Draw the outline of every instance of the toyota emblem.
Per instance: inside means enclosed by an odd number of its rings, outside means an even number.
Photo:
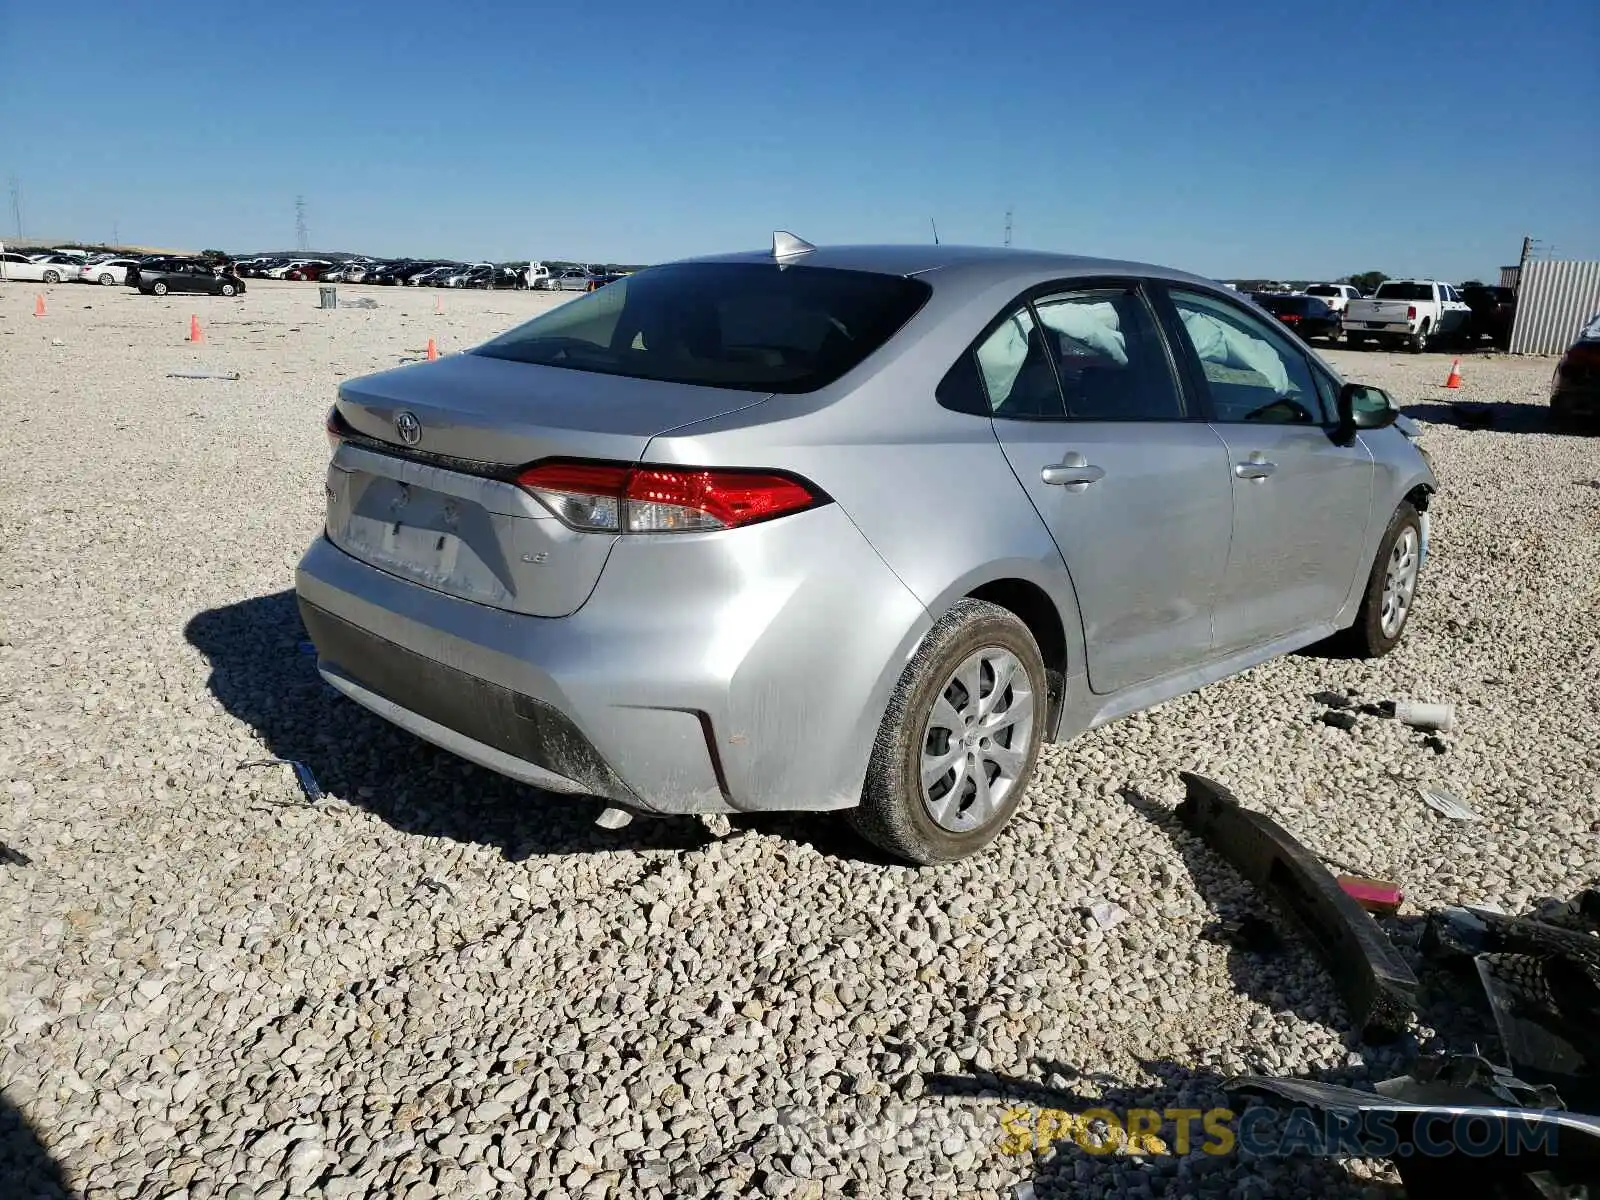
[[[415,445],[419,443],[422,435],[421,423],[415,414],[409,411],[402,411],[397,413],[394,419],[396,429],[401,440],[407,445]]]

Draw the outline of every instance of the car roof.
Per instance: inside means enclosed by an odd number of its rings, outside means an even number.
[[[1041,277],[1146,276],[1218,287],[1216,280],[1147,263],[1113,259],[1002,248],[944,245],[875,244],[824,246],[781,260],[791,265],[852,270],[906,276],[948,272],[960,275],[963,283],[980,285]],[[774,262],[771,249],[686,259],[682,262]]]

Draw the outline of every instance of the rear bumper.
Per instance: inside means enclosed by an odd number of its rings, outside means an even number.
[[[929,623],[926,611],[877,556],[837,505],[728,533],[620,538],[588,603],[567,618],[529,617],[461,600],[382,572],[318,537],[300,563],[295,585],[324,678],[350,698],[436,745],[513,778],[555,791],[597,795],[624,807],[659,813],[833,809],[857,804],[874,738],[893,686]]]

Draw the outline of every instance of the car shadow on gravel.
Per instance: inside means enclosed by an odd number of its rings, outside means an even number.
[[[616,832],[592,824],[605,805],[597,799],[550,794],[477,767],[400,730],[338,694],[318,674],[293,592],[285,590],[198,613],[185,627],[185,638],[206,656],[210,666],[209,688],[227,711],[256,731],[268,755],[304,763],[328,796],[367,809],[401,832],[495,847],[512,862],[542,855],[624,850],[690,850],[706,845],[710,835],[697,819],[640,818]]]
[[[1546,433],[1576,436],[1595,436],[1600,433],[1600,422],[1582,423],[1556,421],[1546,403],[1465,401],[1442,399],[1405,405],[1402,410],[1408,417],[1431,424],[1451,426],[1465,430],[1504,433]]]
[[[1179,1155],[1175,1121],[1163,1119],[1160,1134],[1168,1154],[1128,1155],[1088,1149],[1075,1140],[1075,1130],[1062,1130],[1052,1137],[1040,1111],[1078,1115],[1107,1110],[1125,1124],[1130,1110],[1239,1111],[1224,1091],[1225,1075],[1168,1060],[1142,1060],[1139,1068],[1156,1082],[1132,1085],[1115,1076],[1084,1072],[1069,1064],[1034,1059],[1035,1079],[988,1073],[970,1075],[930,1074],[923,1077],[925,1092],[934,1096],[1005,1101],[1006,1109],[994,1109],[997,1139],[1030,1133],[1036,1138],[1033,1185],[1037,1200],[1061,1200],[1082,1195],[1317,1196],[1329,1199],[1402,1195],[1398,1184],[1374,1188],[1372,1179],[1357,1179],[1336,1158],[1305,1155],[1266,1158],[1240,1153],[1217,1153],[1218,1140],[1207,1132],[1200,1118],[1193,1121],[1187,1154]],[[1369,1074],[1358,1068],[1313,1072],[1296,1077],[1361,1088]],[[1054,1152],[1037,1147],[1041,1132]],[[1012,1113],[1002,1126],[1001,1114]]]
[[[40,1200],[70,1200],[74,1195],[62,1170],[46,1148],[26,1116],[0,1089],[0,1181],[4,1181],[4,1195],[34,1197]]]

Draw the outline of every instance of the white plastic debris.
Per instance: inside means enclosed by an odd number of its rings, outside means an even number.
[[[1102,898],[1098,898],[1089,901],[1083,906],[1083,910],[1101,931],[1109,931],[1129,918],[1131,914],[1127,911],[1114,903]]]
[[[1402,700],[1395,703],[1395,718],[1401,722],[1415,728],[1449,732],[1454,729],[1456,722],[1454,705]]]
[[[167,373],[167,378],[194,380],[213,380],[236,381],[242,378],[238,372],[177,371]]]
[[[1436,789],[1422,788],[1420,792],[1423,801],[1431,808],[1450,819],[1464,821],[1475,821],[1479,819],[1478,814],[1450,793]]]

